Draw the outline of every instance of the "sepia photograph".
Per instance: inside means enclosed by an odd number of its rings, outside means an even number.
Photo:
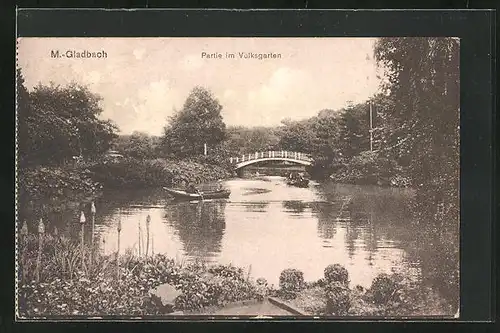
[[[211,318],[460,318],[460,209],[459,205],[460,137],[460,38],[451,37],[279,37],[151,37],[147,38],[89,37],[17,37],[16,102],[16,217],[16,316],[17,320],[204,317]]]

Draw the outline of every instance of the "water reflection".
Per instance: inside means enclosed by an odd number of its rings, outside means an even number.
[[[347,223],[346,228],[345,239],[346,245],[348,252],[349,258],[352,259],[353,258],[356,251],[357,243],[358,240],[360,235],[360,231],[358,227],[348,225]]]
[[[182,244],[184,254],[189,257],[195,257],[202,260],[209,259],[221,251],[221,243],[226,225],[225,217],[226,201],[213,201],[207,202],[201,201],[195,203],[187,202],[176,204],[174,209],[170,207],[165,208],[165,218],[168,224],[174,228]]]
[[[309,204],[305,202],[297,200],[291,200],[287,201],[283,201],[282,205],[283,205],[284,210],[287,212],[291,212],[297,214],[303,213],[308,207],[309,209]]]
[[[334,217],[337,212],[333,204],[318,204],[318,205],[314,205],[312,210],[315,215],[318,219],[317,226],[318,235],[324,239],[332,239],[336,233],[336,226],[337,222]]]
[[[244,208],[246,212],[266,212],[269,205],[269,202],[253,202],[249,203],[242,203],[242,205]]]

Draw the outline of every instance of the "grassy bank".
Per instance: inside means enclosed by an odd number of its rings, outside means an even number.
[[[39,166],[20,168],[19,175],[19,209],[21,221],[30,216],[43,217],[50,213],[74,208],[83,203],[88,203],[94,198],[99,196],[103,189],[110,188],[140,188],[166,186],[181,186],[186,179],[195,183],[203,183],[234,176],[230,167],[211,164],[205,161],[190,161],[158,159],[143,160],[131,158],[116,161],[103,159],[96,162],[90,162],[60,166]]]

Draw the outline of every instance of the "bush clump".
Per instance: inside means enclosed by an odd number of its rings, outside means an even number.
[[[395,276],[391,276],[383,273],[377,276],[373,281],[369,291],[370,294],[374,303],[379,304],[386,304],[393,298],[396,293],[400,288],[399,284]]]
[[[193,270],[186,269],[180,277],[180,283],[176,284],[182,294],[175,299],[175,308],[178,310],[194,310],[209,306],[221,306],[228,303],[256,298],[257,296],[255,287],[248,280],[244,279],[242,270],[230,265],[219,265],[214,267],[202,270],[206,273],[195,269]]]
[[[257,299],[261,300],[269,294],[269,292],[268,281],[264,278],[258,278],[256,281],[256,287]]]
[[[280,273],[279,284],[281,290],[282,296],[286,299],[291,299],[296,297],[297,293],[304,289],[305,285],[303,274],[304,273],[296,269],[286,269]]]
[[[87,197],[92,196],[101,191],[102,185],[94,180],[90,171],[86,169],[76,169],[68,167],[42,166],[27,168],[20,169],[19,180],[19,190],[21,210],[25,209],[28,202],[46,202],[50,197],[51,206],[57,206],[57,204],[67,201],[69,197],[74,201],[80,201]]]
[[[227,178],[232,176],[232,172],[228,169],[220,166],[203,163],[162,159],[162,158],[143,160],[132,158],[126,158],[122,160],[111,162],[105,162],[92,166],[93,176],[94,179],[101,182],[107,187],[113,188],[132,187],[154,187],[159,185],[174,186],[178,186],[183,184],[187,180],[194,183],[202,183]]]
[[[347,286],[349,283],[349,277],[348,272],[346,268],[339,264],[333,264],[335,265],[330,265],[325,268],[324,273],[324,278],[327,284],[334,282],[338,282],[343,284]]]
[[[216,265],[208,268],[208,272],[225,278],[229,278],[243,281],[244,279],[244,272],[242,268],[236,267],[232,265]]]
[[[344,315],[348,313],[351,306],[351,291],[346,284],[338,281],[333,281],[328,284],[325,288],[327,301],[326,304],[326,310],[327,314],[339,316]]]

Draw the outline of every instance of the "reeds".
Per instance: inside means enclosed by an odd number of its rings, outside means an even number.
[[[103,255],[95,255],[92,264],[86,260],[93,250],[91,246],[87,245],[81,246],[80,242],[70,239],[63,235],[51,235],[45,233],[37,236],[31,235],[24,236],[20,243],[20,256],[21,280],[27,282],[35,281],[42,282],[55,276],[71,280],[80,275],[91,277],[105,271],[107,267],[111,265],[111,259]],[[33,248],[38,242],[40,250]],[[36,268],[37,264],[40,268],[37,273]]]
[[[146,257],[148,257],[149,248],[150,232],[150,226],[151,218],[149,214],[146,219],[146,232],[147,236],[146,247]]]

